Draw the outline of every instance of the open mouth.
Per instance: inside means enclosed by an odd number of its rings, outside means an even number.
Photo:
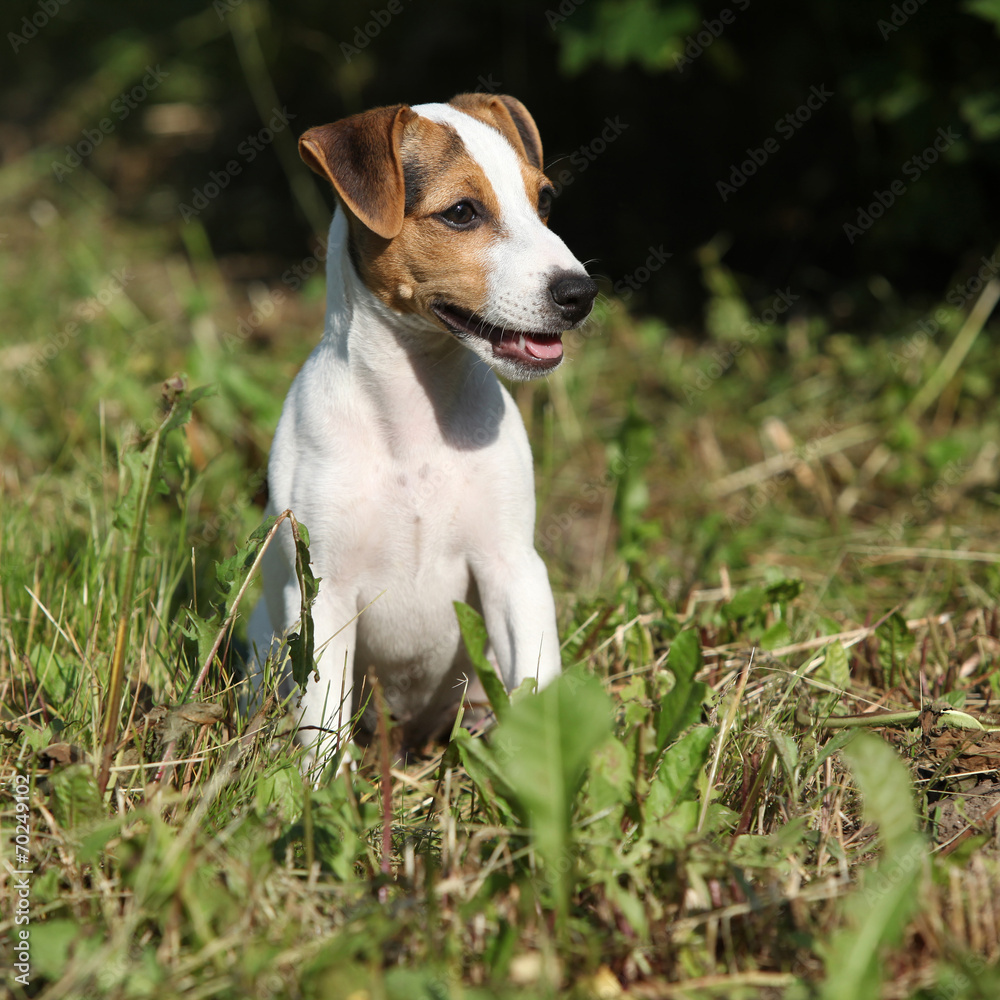
[[[539,368],[555,367],[562,358],[563,350],[560,333],[554,334],[507,329],[492,325],[475,314],[444,303],[437,303],[430,306],[440,320],[454,333],[460,336],[474,336],[490,342],[494,357],[513,360]]]

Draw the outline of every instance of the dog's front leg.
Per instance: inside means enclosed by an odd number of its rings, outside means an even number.
[[[560,674],[561,662],[554,601],[545,566],[540,557],[533,550],[515,561],[498,558],[484,560],[481,565],[472,567],[478,589],[491,648],[495,656],[505,686],[511,691],[527,678],[535,678],[540,689]]]
[[[299,740],[307,748],[310,758],[324,760],[337,750],[348,738],[352,712],[353,664],[356,645],[357,613],[354,602],[337,595],[325,594],[322,583],[312,611],[315,641],[314,648],[318,680],[310,675],[301,703],[299,718]]]

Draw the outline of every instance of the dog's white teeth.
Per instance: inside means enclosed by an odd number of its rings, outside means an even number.
[[[518,348],[521,352],[525,352],[526,348],[526,342],[525,337],[522,333],[518,340]]]

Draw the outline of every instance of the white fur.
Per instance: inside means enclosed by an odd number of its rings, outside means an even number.
[[[489,253],[487,287],[488,301],[481,314],[487,322],[502,328],[561,333],[566,327],[553,318],[548,292],[548,277],[556,271],[577,272],[586,277],[586,271],[562,240],[541,221],[535,205],[529,201],[520,172],[518,155],[499,132],[447,103],[416,105],[412,110],[431,120],[453,127],[461,137],[467,150],[482,168],[500,203],[504,238],[494,242]],[[524,378],[504,362],[496,362],[487,344],[474,341],[466,345],[508,378]]]
[[[292,384],[274,439],[269,466],[270,515],[289,509],[310,529],[312,568],[321,581],[313,609],[319,682],[311,680],[301,700],[301,724],[318,728],[301,736],[323,758],[334,744],[318,747],[319,736],[349,721],[352,689],[371,667],[377,672],[393,715],[430,729],[471,669],[461,642],[452,602],[464,600],[482,609],[492,652],[508,690],[532,676],[543,686],[560,672],[560,658],[554,603],[545,568],[533,545],[535,507],[531,455],[524,427],[512,398],[491,370],[489,346],[468,350],[431,322],[394,313],[361,282],[348,258],[346,216],[338,210],[330,229],[327,266],[327,315],[324,336]],[[487,320],[516,328],[539,328],[553,270],[586,271],[560,240],[542,224],[525,194],[515,151],[498,132],[447,105],[421,105],[414,111],[455,127],[499,195],[505,233],[492,250]],[[297,625],[301,608],[290,531],[282,529],[264,560],[264,597],[252,616],[248,637],[259,655],[251,673],[255,689],[261,681],[260,659]]]

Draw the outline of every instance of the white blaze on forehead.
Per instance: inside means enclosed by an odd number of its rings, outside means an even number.
[[[518,224],[529,218],[540,225],[535,205],[529,201],[520,168],[520,158],[508,141],[495,129],[447,104],[437,103],[413,106],[414,111],[430,120],[453,127],[458,133],[469,153],[482,168],[495,192],[501,207],[502,222]]]
[[[522,158],[498,130],[448,104],[433,103],[413,106],[415,112],[433,121],[453,127],[493,188],[499,204],[502,237],[489,251],[490,263],[486,277],[490,300],[486,312],[493,320],[509,322],[519,320],[531,327],[541,320],[534,314],[548,304],[547,275],[557,271],[575,271],[585,277],[586,271],[561,239],[542,222],[537,213],[537,191],[527,192],[521,169]]]

